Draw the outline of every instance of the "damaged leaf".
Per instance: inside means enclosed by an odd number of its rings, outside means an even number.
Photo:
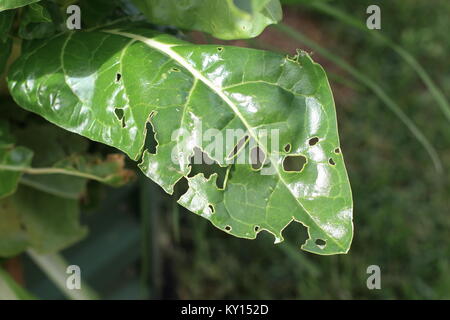
[[[136,160],[144,173],[171,194],[179,179],[188,179],[189,189],[178,201],[181,205],[209,220],[218,228],[237,237],[253,239],[263,230],[273,233],[277,242],[283,241],[282,230],[294,220],[308,227],[309,239],[301,246],[305,250],[319,254],[347,253],[353,236],[352,213],[353,207],[351,191],[339,143],[334,102],[325,72],[304,51],[292,58],[265,51],[227,46],[195,45],[145,29],[132,29],[69,33],[56,36],[48,41],[37,42],[22,55],[11,68],[8,78],[9,89],[19,105],[68,130],[120,149]],[[212,160],[227,170],[223,185],[216,184],[217,173],[206,178],[202,173],[189,177],[194,149],[200,149]],[[236,134],[232,140],[225,139],[222,150],[212,150],[201,138],[208,129],[215,130],[216,136],[225,137],[228,131]],[[143,150],[147,136],[147,125],[150,121],[157,142],[156,153]],[[260,162],[257,166],[232,160],[255,150]],[[305,158],[301,165],[291,167],[285,164],[286,157]]]

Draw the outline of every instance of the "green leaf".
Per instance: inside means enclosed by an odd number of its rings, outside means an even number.
[[[23,9],[23,12],[21,16],[18,34],[20,37],[27,40],[40,39],[49,37],[56,33],[60,32],[67,31],[65,22],[66,14],[57,3],[47,0],[32,4]]]
[[[276,23],[281,20],[282,14],[281,6],[278,0],[266,0],[262,1],[250,0],[185,0],[181,1],[177,0],[132,0],[144,14],[152,23],[170,25],[189,30],[197,30],[209,33],[218,38],[223,39],[244,39],[258,36],[268,25]]]
[[[32,150],[22,147],[16,147],[14,144],[14,139],[10,134],[7,123],[0,120],[0,166],[9,167],[9,166],[18,167],[24,167],[29,165],[33,156]],[[19,181],[23,173],[19,171],[8,171],[0,169],[0,198],[6,197],[15,192]]]
[[[84,238],[87,233],[87,228],[80,226],[79,215],[78,201],[53,196],[49,194],[37,191],[31,188],[21,187],[19,191],[13,195],[13,202],[22,215],[22,220],[28,234],[31,247],[41,253],[49,253],[59,251]]]
[[[9,36],[9,32],[12,26],[13,21],[15,13],[14,11],[9,11],[5,12],[0,12],[0,76],[2,75],[6,65],[8,59],[11,53],[13,40]]]
[[[79,222],[79,209],[77,200],[66,199],[58,197],[23,186],[21,186],[15,194],[5,199],[0,202],[0,215],[3,221],[0,230],[0,256],[11,256],[19,253],[28,247],[30,247],[41,253],[52,253],[61,250],[82,239],[87,234],[87,229],[81,226]]]
[[[15,139],[13,136],[10,131],[10,127],[8,122],[2,119],[0,119],[0,148],[9,148],[15,145]]]
[[[15,11],[7,11],[5,12],[0,12],[0,43],[2,42],[6,42],[7,39],[12,25],[15,13]]]
[[[20,213],[13,203],[11,197],[1,200],[0,201],[0,222],[1,220],[0,229],[0,257],[11,257],[17,255],[26,249],[28,245],[28,236],[22,224]]]
[[[27,253],[32,260],[53,283],[68,299],[77,300],[99,300],[99,295],[82,280],[81,279],[80,288],[76,290],[69,289],[67,285],[67,271],[69,264],[61,254],[39,254],[33,250],[28,250]]]
[[[39,0],[2,0],[2,1],[0,4],[0,12],[6,10],[13,9],[21,7],[34,3],[41,1]]]
[[[78,4],[82,13],[82,24],[89,27],[96,26],[104,24],[112,17],[114,12],[119,6],[117,0],[98,0],[94,1],[90,0],[79,0]]]
[[[52,5],[57,6],[51,3],[43,2],[43,5],[37,3],[31,4],[25,8],[20,20],[19,35],[21,38],[29,40],[34,39],[39,39],[47,37],[55,33],[58,27],[53,23],[52,16],[46,6]]]
[[[26,148],[20,147],[15,147],[11,148],[4,148],[0,149],[0,165],[3,166],[25,167],[29,165],[31,161],[33,155],[32,151]],[[7,171],[0,169],[0,199],[11,194],[16,190],[19,180],[22,175],[21,171]]]
[[[0,41],[0,75],[2,75],[4,71],[6,64],[11,53],[12,47],[12,39],[9,39],[4,43]]]
[[[125,31],[112,30],[69,33],[35,45],[22,55],[12,67],[8,79],[10,91],[19,105],[66,129],[115,147],[127,153],[134,160],[142,159],[140,167],[147,176],[171,193],[178,181],[184,177],[188,180],[189,189],[178,201],[185,207],[211,221],[216,227],[238,237],[254,239],[260,231],[265,230],[273,234],[278,242],[283,240],[282,230],[294,220],[308,227],[309,237],[302,249],[320,254],[347,253],[353,236],[352,214],[353,206],[350,187],[339,143],[334,102],[325,72],[303,51],[293,58],[265,51],[227,46],[193,45],[167,35],[157,34],[144,28]],[[222,185],[215,183],[218,176],[214,174],[207,178],[200,174],[191,177],[189,164],[196,148],[201,150],[220,165],[227,168],[227,174]],[[254,168],[249,164],[230,163],[228,156],[246,136],[250,138],[240,154],[250,152],[251,141],[266,155],[263,169]],[[222,154],[206,149],[198,138],[209,129],[217,129],[224,138],[228,129],[240,132],[236,139],[225,143]],[[155,154],[143,149],[147,136],[146,124],[151,122],[158,143]],[[283,163],[295,155],[305,156],[306,162],[300,172],[289,172]],[[180,127],[191,134],[187,140],[173,133]],[[278,133],[278,139],[269,134],[265,140],[263,131]]]

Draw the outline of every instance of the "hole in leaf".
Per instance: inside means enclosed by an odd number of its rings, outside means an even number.
[[[284,158],[283,163],[283,167],[284,171],[289,172],[301,172],[304,167],[307,161],[306,157],[305,157],[301,155],[289,155]]]
[[[222,47],[217,47],[217,51],[220,52],[221,52],[225,49]]]
[[[194,156],[190,158],[191,171],[188,177],[192,177],[200,173],[203,173],[206,179],[209,179],[211,175],[215,173],[218,175],[216,183],[218,188],[223,189],[226,175],[227,175],[227,167],[220,166],[217,162],[210,158],[207,154],[203,152],[198,147],[194,147]],[[205,163],[204,159],[208,159],[208,164]]]
[[[340,154],[340,148],[336,148],[334,151],[334,153],[339,154]]]
[[[287,152],[287,153],[291,151],[292,147],[291,144],[287,143],[289,144],[286,144],[284,148],[285,152]]]
[[[225,225],[225,229],[228,233],[229,232],[232,230],[232,227],[228,225],[226,227]]]
[[[119,121],[121,121],[122,128],[125,128],[126,126],[124,114],[124,110],[120,108],[115,108],[115,110],[114,111],[116,116]]]
[[[247,135],[240,139],[240,140],[235,146],[232,152],[228,155],[228,159],[231,159],[238,155],[241,150],[242,150],[249,140],[249,136]]]
[[[171,70],[175,72],[180,72],[180,69],[175,67],[174,66]]]
[[[308,142],[310,146],[314,146],[315,145],[319,142],[319,138],[318,137],[314,137],[308,140],[310,141]]]
[[[330,165],[334,166],[336,164],[332,158],[330,158],[328,162],[329,162]]]
[[[189,187],[188,180],[184,177],[181,179],[175,184],[174,189],[174,195],[177,199],[178,198],[182,195],[184,195],[189,189]]]
[[[254,231],[257,232],[259,231],[260,227],[256,225],[254,228]]]
[[[316,238],[315,243],[319,248],[323,249],[326,245],[326,241],[322,239],[317,239]]]
[[[208,206],[212,214],[213,213],[215,212],[215,209],[213,205],[211,204],[208,205]]]
[[[264,152],[258,147],[251,149],[251,164],[253,169],[256,170],[260,170],[262,167],[265,161],[266,156]]]
[[[122,76],[120,73],[117,73],[116,76],[116,82],[119,82],[121,80]]]
[[[146,125],[146,135],[145,148],[148,152],[152,154],[156,154],[156,148],[158,144],[158,143],[156,140],[154,131],[153,127],[150,122],[147,122]]]
[[[211,165],[215,163],[215,162],[207,153],[203,152],[200,148],[196,147],[194,147],[194,153],[192,157],[190,159],[190,163],[194,165]]]
[[[310,238],[309,236],[307,227],[297,221],[293,220],[292,222],[287,225],[283,231],[283,236],[285,240],[289,243],[304,243]],[[276,242],[277,238],[275,238]],[[273,239],[272,236],[271,239]]]
[[[124,116],[124,110],[119,108],[115,108],[114,112],[115,112],[116,115],[119,120],[122,120]]]

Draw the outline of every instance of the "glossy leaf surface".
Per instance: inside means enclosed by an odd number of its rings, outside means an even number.
[[[132,0],[152,23],[171,25],[190,30],[197,30],[209,33],[218,38],[230,40],[231,39],[244,39],[258,36],[268,25],[276,23],[281,20],[282,15],[281,6],[278,0],[240,0],[236,1],[232,0],[189,0],[185,1],[171,0]]]
[[[353,233],[351,192],[339,143],[333,97],[324,71],[304,51],[292,58],[269,52],[244,48],[189,44],[167,35],[157,34],[145,29],[69,33],[31,46],[12,67],[8,80],[11,93],[19,105],[66,129],[122,150],[135,160],[141,159],[140,169],[171,194],[176,183],[185,176],[190,188],[178,201],[181,205],[211,221],[216,227],[238,237],[253,239],[264,229],[273,234],[277,242],[283,241],[282,230],[294,220],[308,227],[309,238],[301,248],[319,254],[345,253],[349,249]],[[228,171],[223,185],[218,186],[216,173],[207,178],[201,174],[190,177],[190,161],[197,147]],[[266,155],[263,167],[255,169],[251,164],[229,163],[229,156],[245,136]],[[224,143],[222,152],[209,150],[200,136],[209,129],[215,129],[219,136],[225,137],[228,131],[241,132],[232,140]],[[147,125],[150,121],[158,144],[155,154],[143,149],[147,136]],[[283,165],[287,158],[305,157],[306,163],[296,171],[291,171]],[[188,138],[173,133],[180,128],[189,133]],[[251,153],[250,141],[240,153]]]

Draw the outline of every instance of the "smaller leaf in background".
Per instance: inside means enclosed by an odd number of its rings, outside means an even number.
[[[11,147],[13,146],[15,141],[13,136],[10,131],[10,128],[8,122],[7,122],[2,119],[0,121],[0,148],[4,148]]]
[[[25,8],[22,16],[20,22],[19,32],[18,33],[21,38],[28,40],[45,38],[50,36],[59,31],[63,31],[63,21],[59,7],[55,4],[49,1],[43,1],[40,3],[31,4]]]
[[[136,5],[152,23],[170,25],[190,30],[196,30],[206,32],[211,34],[215,37],[228,40],[235,39],[244,39],[258,36],[268,25],[276,23],[281,20],[282,14],[281,6],[278,0],[265,0],[261,1],[249,0],[189,0],[185,1],[169,0],[132,0]]]
[[[54,196],[47,193],[23,186],[21,186],[17,192],[10,199],[12,207],[20,213],[22,223],[27,233],[30,246],[37,251],[41,253],[52,253],[63,249],[69,246],[85,237],[88,230],[80,225],[80,215],[78,201]]]
[[[28,236],[22,225],[20,214],[12,202],[11,196],[10,197],[0,201],[0,257],[11,257],[20,253],[26,249],[28,245]]]
[[[107,22],[112,17],[114,12],[119,6],[118,2],[115,0],[98,0],[94,1],[90,0],[81,0],[76,4],[80,7],[82,14],[82,23],[84,27],[91,27],[101,25]]]
[[[0,4],[0,12],[6,10],[18,8],[34,3],[41,1],[39,0],[2,0],[2,2]]]
[[[14,133],[19,144],[35,151],[35,155],[28,167],[39,168],[53,167],[58,162],[76,153],[82,153],[86,151],[88,147],[87,141],[82,138],[59,129],[49,124],[31,124],[26,127],[15,131]],[[78,199],[85,189],[86,179],[59,174],[38,174],[34,175],[30,174],[26,174],[21,178],[21,183],[39,190],[47,192],[57,196],[74,199]]]
[[[33,155],[32,151],[24,147],[16,147],[14,144],[14,139],[9,132],[8,126],[6,122],[0,121],[0,199],[11,194],[16,190],[19,180],[22,176],[22,172],[16,171],[4,170],[5,167],[26,167],[30,165]]]
[[[13,21],[15,13],[15,11],[7,11],[5,12],[0,12],[0,43],[3,42],[3,43],[7,41],[9,31],[10,31]]]
[[[78,199],[85,193],[88,180],[93,180],[116,187],[121,186],[131,181],[135,176],[134,172],[124,168],[125,160],[123,154],[110,154],[105,160],[98,156],[86,155],[76,155],[59,161],[49,168],[30,168],[28,172],[32,174],[25,174],[22,178],[20,183],[56,196],[71,199]]]
[[[0,75],[2,74],[4,70],[8,59],[11,53],[12,47],[12,41],[13,40],[9,39],[4,43],[0,41]]]
[[[93,155],[75,155],[60,161],[53,166],[56,168],[61,168],[71,172],[78,172],[82,174],[85,174],[86,178],[93,177],[90,179],[97,181],[113,186],[121,186],[129,182],[135,177],[134,171],[125,169],[125,156],[122,154],[108,154],[105,160],[100,157]]]
[[[74,290],[69,289],[67,285],[67,275],[66,271],[70,264],[59,254],[40,254],[32,250],[28,250],[27,254],[33,261],[46,275],[53,283],[68,299],[77,300],[95,300],[99,299],[98,294],[83,281],[85,280],[81,280],[80,289]]]
[[[88,154],[88,140],[80,136],[70,133],[50,124],[32,124],[25,128],[15,131],[18,143],[36,152],[32,164],[31,174],[24,174],[21,183],[34,188],[60,197],[72,199],[79,199],[85,191],[87,180],[90,179],[114,186],[120,186],[130,181],[135,176],[133,172],[124,168],[125,164],[124,156],[118,154],[108,155],[106,159],[99,155]]]
[[[0,196],[5,198],[0,201],[0,257],[10,257],[16,255],[30,247],[41,253],[51,253],[56,252],[82,239],[88,231],[79,224],[79,199],[86,191],[87,180],[91,179],[111,185],[118,186],[125,184],[134,176],[133,172],[125,169],[124,154],[109,154],[105,160],[102,156],[88,153],[88,140],[60,129],[50,124],[31,124],[24,128],[9,129],[10,124],[4,121],[0,123]],[[32,159],[32,149],[37,155]],[[17,189],[20,180],[21,186]],[[25,146],[15,147],[22,144]]]

